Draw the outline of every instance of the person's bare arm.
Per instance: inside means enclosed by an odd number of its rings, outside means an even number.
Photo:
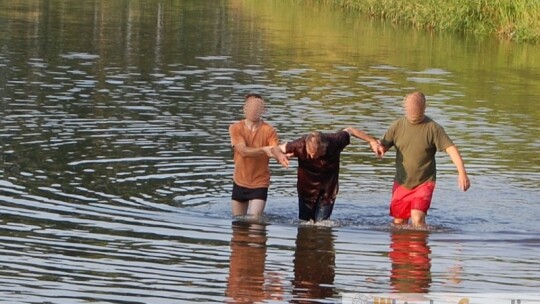
[[[350,134],[350,135],[362,140],[363,140],[369,143],[370,147],[377,157],[382,157],[380,146],[380,141],[366,133],[360,130],[356,129],[352,127],[348,127],[343,130],[347,132]]]
[[[259,148],[246,147],[244,143],[241,143],[234,146],[234,149],[237,150],[242,157],[257,157],[262,155],[266,155],[271,158],[275,158],[279,163],[285,167],[288,167],[289,163],[287,156],[280,150],[279,146],[266,146]]]
[[[458,171],[458,184],[459,188],[463,191],[467,191],[468,190],[470,186],[470,182],[461,156],[456,146],[452,145],[446,149],[446,151],[449,155],[452,161],[455,165]]]
[[[287,155],[285,154],[281,148],[281,145],[277,145],[279,146],[272,146],[270,150],[271,154],[270,158],[271,157],[274,157],[283,167],[288,168],[289,164],[289,160]]]
[[[239,143],[234,146],[234,149],[243,157],[248,157],[246,158],[253,157],[257,157],[263,155],[269,155],[271,146],[268,146],[260,148],[247,147],[244,143]]]

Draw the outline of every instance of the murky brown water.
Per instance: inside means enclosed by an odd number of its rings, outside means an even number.
[[[540,52],[537,47],[407,30],[336,11],[285,1],[0,1],[0,142],[0,303],[52,303],[339,302],[343,292],[534,292],[540,288],[539,239],[540,134],[539,130]],[[392,154],[382,161],[374,158],[363,143],[353,141],[342,157],[340,192],[330,227],[301,226],[296,219],[295,170],[272,165],[272,183],[265,224],[234,223],[230,217],[229,200],[233,162],[227,130],[229,123],[241,118],[242,95],[256,91],[269,99],[269,114],[264,118],[276,126],[283,140],[293,139],[310,130],[332,131],[351,125],[380,137],[392,121],[401,115],[400,100],[411,90],[423,90],[429,98],[428,114],[443,125],[462,151],[473,185],[467,193],[458,192],[455,169],[447,155],[439,155],[439,180],[429,219],[433,232],[389,231],[387,209],[393,171]]]

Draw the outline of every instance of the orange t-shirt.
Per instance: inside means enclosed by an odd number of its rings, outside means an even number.
[[[265,154],[258,157],[243,157],[234,149],[234,161],[235,165],[233,178],[235,183],[240,186],[248,188],[253,188],[270,187],[269,157]],[[251,131],[243,120],[230,125],[229,130],[232,147],[243,142],[247,147],[258,148],[271,145],[272,146],[280,144],[276,130],[270,125],[263,121],[257,130]]]

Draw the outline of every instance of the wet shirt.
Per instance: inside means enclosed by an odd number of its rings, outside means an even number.
[[[267,187],[270,185],[269,158],[266,154],[256,157],[243,157],[234,149],[234,161],[235,165],[233,178],[235,183],[240,186],[252,189],[254,188]],[[242,120],[229,126],[229,131],[231,139],[231,143],[233,147],[238,144],[243,143],[248,147],[257,148],[272,145],[278,145],[279,141],[277,133],[275,129],[270,124],[263,122],[255,131],[251,131]]]
[[[333,203],[338,193],[338,182],[340,163],[340,155],[343,150],[350,142],[350,136],[348,132],[344,131],[330,134],[323,134],[324,138],[328,141],[328,145],[325,155],[316,159],[309,159],[306,148],[305,136],[286,144],[286,153],[291,153],[298,158],[297,189],[299,196],[305,200],[314,202],[322,191],[322,203]]]
[[[437,151],[443,151],[454,144],[442,127],[430,118],[426,116],[424,122],[417,124],[412,124],[404,117],[395,121],[390,127],[382,139],[383,145],[388,148],[395,146],[396,150],[396,172],[395,181],[406,188],[411,189],[427,181],[435,181],[436,177],[436,166],[435,155]]]

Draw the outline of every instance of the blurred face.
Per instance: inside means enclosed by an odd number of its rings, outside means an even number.
[[[261,117],[265,110],[264,102],[262,99],[256,98],[249,98],[246,102],[244,106],[244,112],[246,119],[250,120],[251,121],[257,121],[261,119]]]
[[[409,122],[414,124],[421,123],[424,119],[426,105],[424,100],[420,100],[416,98],[412,97],[408,97],[405,101],[404,103],[405,115],[407,119]]]

